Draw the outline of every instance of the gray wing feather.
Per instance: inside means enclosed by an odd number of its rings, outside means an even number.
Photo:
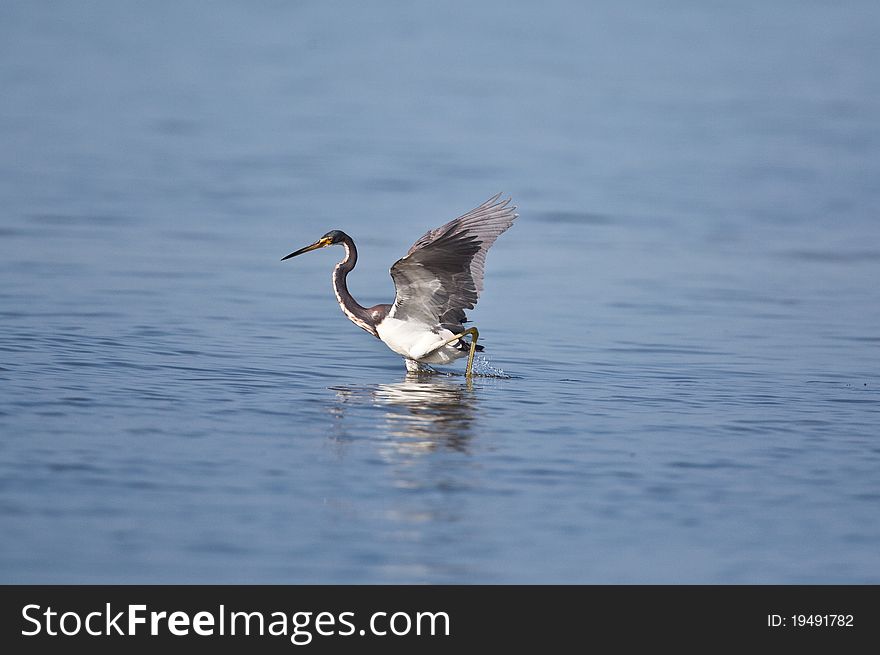
[[[406,255],[390,268],[397,294],[390,315],[396,318],[418,320],[429,325],[441,325],[455,330],[467,319],[464,310],[474,308],[483,286],[486,253],[498,236],[510,227],[517,216],[509,198],[502,200],[498,194],[476,208],[440,227],[429,231],[412,246]]]

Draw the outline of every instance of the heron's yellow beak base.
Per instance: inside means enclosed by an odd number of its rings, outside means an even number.
[[[332,238],[324,237],[314,243],[301,249],[291,253],[282,258],[281,261],[318,249],[332,245]]]

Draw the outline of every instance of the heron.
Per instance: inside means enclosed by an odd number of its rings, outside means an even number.
[[[466,378],[472,378],[474,354],[484,348],[478,344],[479,332],[475,326],[466,327],[467,319],[465,310],[474,308],[483,287],[486,253],[498,237],[510,227],[517,216],[509,198],[502,200],[499,193],[475,208],[436,229],[430,230],[414,243],[406,255],[392,265],[390,272],[396,291],[394,303],[364,307],[357,302],[348,290],[347,277],[357,263],[357,249],[352,238],[342,230],[332,230],[313,243],[283,257],[282,261],[329,246],[342,245],[346,255],[332,270],[332,283],[336,299],[344,314],[356,325],[382,341],[393,351],[403,357],[408,372],[428,372],[431,364],[446,365],[467,355]]]

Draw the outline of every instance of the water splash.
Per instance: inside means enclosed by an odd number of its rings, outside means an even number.
[[[504,372],[502,369],[492,366],[489,362],[488,358],[484,355],[475,355],[473,369],[476,376],[507,379],[511,379],[512,377]]]
[[[414,379],[423,378],[429,378],[437,376],[453,377],[464,377],[464,371],[452,370],[441,368],[435,368],[431,365],[414,362],[408,362],[407,367],[407,377],[411,377]],[[503,379],[512,379],[515,377],[506,373],[501,369],[490,365],[488,358],[484,355],[475,355],[473,367],[473,371],[474,377]]]

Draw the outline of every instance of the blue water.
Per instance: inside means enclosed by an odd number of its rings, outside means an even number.
[[[731,583],[880,582],[880,75],[880,5],[874,2],[450,3],[42,3],[21,1],[0,7],[0,582]],[[512,195],[521,217],[489,253],[485,292],[472,317],[486,347],[486,364],[510,377],[462,378],[463,364],[430,379],[407,377],[400,358],[342,317],[328,279],[341,249],[328,249],[282,263],[279,258],[337,227],[354,236],[362,257],[349,286],[365,306],[394,298],[388,268],[419,236],[500,191]]]

